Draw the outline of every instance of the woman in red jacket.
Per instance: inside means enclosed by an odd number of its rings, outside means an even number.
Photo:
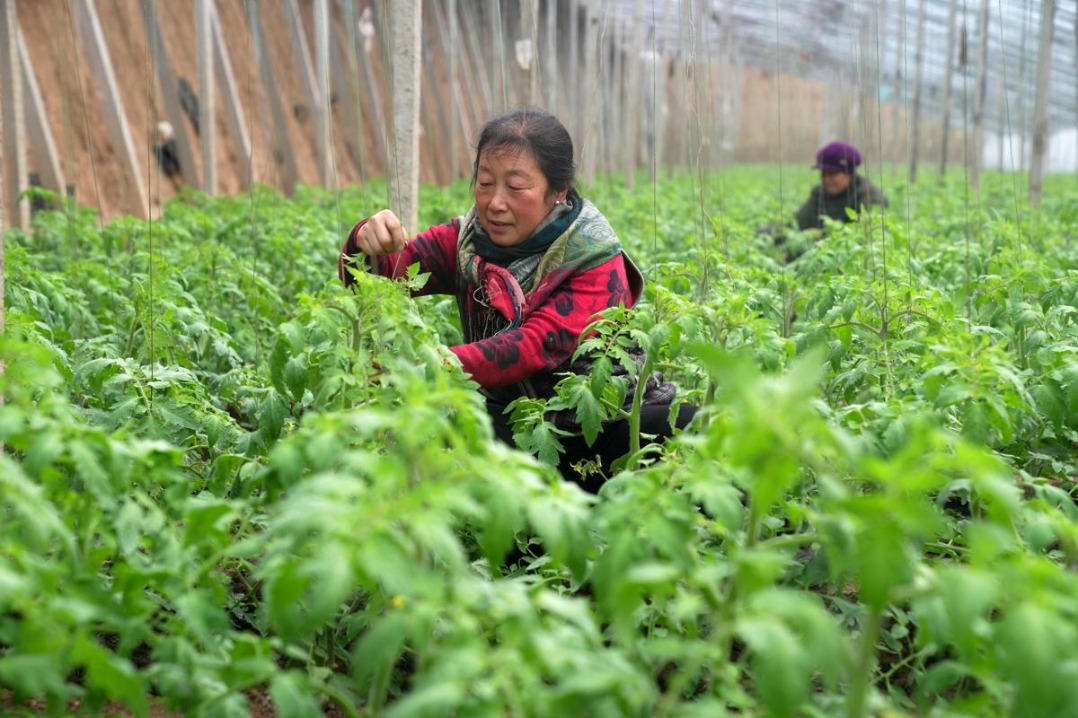
[[[535,108],[515,109],[487,122],[480,132],[472,180],[475,203],[467,214],[408,238],[398,217],[388,208],[355,225],[342,249],[338,272],[346,285],[354,281],[350,268],[356,255],[365,255],[378,274],[393,278],[404,277],[407,267],[417,262],[430,277],[421,294],[455,294],[460,313],[465,343],[451,347],[467,373],[482,387],[497,436],[512,444],[512,432],[503,409],[518,396],[550,397],[561,375],[568,371],[587,372],[588,361],[570,363],[582,333],[598,312],[622,304],[632,306],[642,294],[643,279],[602,213],[576,191],[572,141],[566,129],[553,115]],[[604,469],[629,450],[629,432],[625,420],[609,422],[593,445],[587,446],[572,416],[558,416],[555,423],[576,435],[562,439],[566,450],[558,466],[563,475],[594,491],[599,482],[581,477],[571,465],[585,459],[598,459]],[[640,431],[664,440],[673,433],[668,418],[675,391],[658,373],[648,378]],[[682,429],[692,418],[694,407],[682,405],[675,426]]]

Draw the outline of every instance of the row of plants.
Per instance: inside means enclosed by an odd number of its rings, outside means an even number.
[[[586,345],[606,352],[592,376],[564,381],[556,399],[517,405],[519,450],[495,442],[480,395],[445,347],[461,337],[450,297],[410,299],[407,286],[361,274],[352,292],[335,280],[337,248],[351,224],[384,204],[384,186],[334,193],[305,188],[288,201],[265,189],[225,199],[184,192],[153,224],[126,218],[106,224],[76,206],[37,215],[32,234],[8,234],[0,420],[0,686],[12,712],[66,714],[73,699],[90,715],[115,705],[144,716],[157,704],[188,716],[249,716],[253,692],[267,693],[278,715],[709,715],[1065,715],[1078,710],[1075,493],[1078,394],[1075,178],[1054,178],[1038,211],[1016,199],[1012,178],[988,174],[983,194],[969,201],[958,174],[940,186],[885,183],[893,209],[818,237],[790,235],[805,251],[795,262],[756,228],[789,214],[801,198],[758,166],[707,177],[679,175],[632,193],[613,175],[589,190],[649,279],[645,303],[603,315]],[[598,497],[562,481],[551,465],[558,436],[537,419],[547,408],[576,407],[590,432],[621,403],[612,368],[634,342],[702,409],[691,429],[660,449],[645,447],[612,468]],[[434,223],[466,208],[468,187],[423,188],[421,222]]]

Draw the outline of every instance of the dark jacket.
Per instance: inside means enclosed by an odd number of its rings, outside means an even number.
[[[837,221],[846,222],[850,221],[846,211],[848,207],[859,213],[862,207],[870,207],[876,205],[887,208],[888,202],[882,191],[867,178],[854,174],[846,191],[835,197],[828,196],[823,190],[821,185],[814,186],[809,197],[796,214],[797,225],[800,230],[816,228],[823,229],[823,217],[829,217]]]

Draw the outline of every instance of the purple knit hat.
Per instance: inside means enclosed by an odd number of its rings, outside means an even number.
[[[841,172],[852,174],[862,161],[862,157],[858,149],[852,145],[839,141],[834,141],[821,148],[816,155],[816,161],[812,169],[819,169],[824,171]]]

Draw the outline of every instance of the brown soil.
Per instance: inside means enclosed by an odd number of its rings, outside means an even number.
[[[18,18],[41,90],[49,125],[67,182],[79,204],[96,207],[105,220],[124,214],[147,216],[108,132],[99,93],[75,14],[67,0],[38,0],[18,3]],[[135,150],[137,164],[153,215],[179,188],[159,172],[153,153],[156,123],[168,119],[162,94],[177,88],[160,88],[150,57],[140,0],[96,0],[96,6]],[[283,189],[281,168],[272,151],[273,123],[269,100],[263,88],[244,0],[218,0],[216,5],[231,62],[238,98],[250,139],[254,181]],[[313,117],[292,47],[284,3],[258,3],[268,54],[273,65],[299,183],[322,184],[315,158]],[[194,3],[170,0],[156,3],[166,53],[176,78],[184,78],[199,92]],[[226,121],[224,89],[218,82],[216,109],[218,192],[226,195],[244,190],[244,159]],[[333,126],[333,162],[338,187],[361,181],[358,168],[347,148],[340,102],[335,102]],[[366,132],[367,176],[381,175],[375,143],[383,141],[381,132]],[[310,51],[314,53],[312,0],[301,0],[298,4]],[[383,75],[378,44],[366,59],[379,82]],[[187,125],[199,179],[201,175],[201,151],[191,123]],[[368,106],[362,109],[365,126],[370,127],[374,119]],[[35,160],[30,152],[27,165],[33,173]],[[338,34],[342,35],[339,16],[334,19]]]
[[[47,714],[47,703],[43,700],[37,699],[19,703],[13,702],[11,690],[0,688],[0,708],[5,716],[18,710],[29,715]],[[267,691],[263,688],[248,690],[247,697],[251,718],[276,718],[277,713]],[[168,710],[155,698],[151,697],[149,701],[150,707],[149,718],[183,718],[183,714]],[[91,714],[86,711],[79,700],[72,700],[66,707],[68,714],[74,718],[90,718]],[[120,705],[111,705],[105,709],[104,716],[111,718],[128,718],[135,715]],[[322,715],[326,718],[343,718],[347,715],[333,704],[324,704]],[[96,713],[92,718],[99,718]]]

